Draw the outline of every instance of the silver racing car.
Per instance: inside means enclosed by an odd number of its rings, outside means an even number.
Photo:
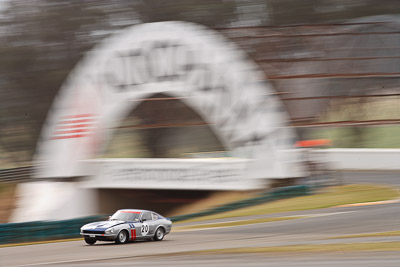
[[[171,231],[172,224],[171,220],[151,211],[132,209],[122,209],[113,214],[108,221],[95,222],[87,224],[81,227],[80,232],[87,244],[92,245],[98,241],[114,241],[119,244],[122,243],[126,243],[130,241],[152,239],[158,241],[163,240],[164,236]]]

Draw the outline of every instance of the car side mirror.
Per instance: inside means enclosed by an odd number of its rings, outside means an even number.
[[[147,220],[144,218],[143,217],[142,222],[145,222]]]
[[[112,219],[111,218],[111,216],[108,216],[108,220]]]

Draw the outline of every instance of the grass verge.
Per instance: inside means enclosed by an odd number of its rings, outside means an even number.
[[[353,234],[349,235],[337,236],[329,238],[330,239],[338,239],[355,238],[374,237],[383,237],[396,236],[400,236],[400,230],[398,230],[396,231],[379,232],[371,233]]]
[[[397,189],[385,186],[364,184],[357,184],[353,185],[348,185],[325,188],[318,193],[313,195],[298,197],[276,201],[236,210],[208,216],[201,217],[180,222],[180,223],[229,218],[266,214],[272,214],[274,213],[307,210],[326,208],[349,204],[380,201],[394,199],[399,197],[399,192]]]
[[[200,212],[219,206],[246,199],[252,198],[257,196],[258,191],[228,191],[226,192],[217,192],[213,193],[205,198],[195,202],[178,207],[173,211],[168,214],[169,217],[187,214],[191,213]]]

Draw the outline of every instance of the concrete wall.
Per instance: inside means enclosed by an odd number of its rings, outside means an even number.
[[[9,222],[20,222],[46,220],[63,220],[94,215],[98,213],[98,202],[95,190],[91,190],[82,188],[79,182],[65,182],[42,181],[38,182],[28,182],[18,184],[16,193],[17,203]]]
[[[400,170],[400,149],[319,149],[311,151],[311,156],[316,160],[322,162],[327,162],[331,169],[344,170]]]

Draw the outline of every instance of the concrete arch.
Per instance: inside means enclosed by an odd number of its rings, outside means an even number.
[[[207,121],[215,134],[230,151],[235,158],[245,160],[244,166],[236,176],[242,176],[248,179],[293,177],[282,153],[291,149],[295,140],[294,131],[286,124],[287,114],[272,89],[255,64],[248,60],[245,54],[233,44],[217,33],[200,25],[181,22],[160,22],[133,26],[121,31],[106,39],[87,54],[71,73],[56,98],[42,132],[42,138],[38,145],[36,159],[38,168],[35,176],[48,178],[87,176],[96,175],[86,162],[100,156],[119,122],[143,99],[155,93],[167,93],[172,96],[178,97]]]

